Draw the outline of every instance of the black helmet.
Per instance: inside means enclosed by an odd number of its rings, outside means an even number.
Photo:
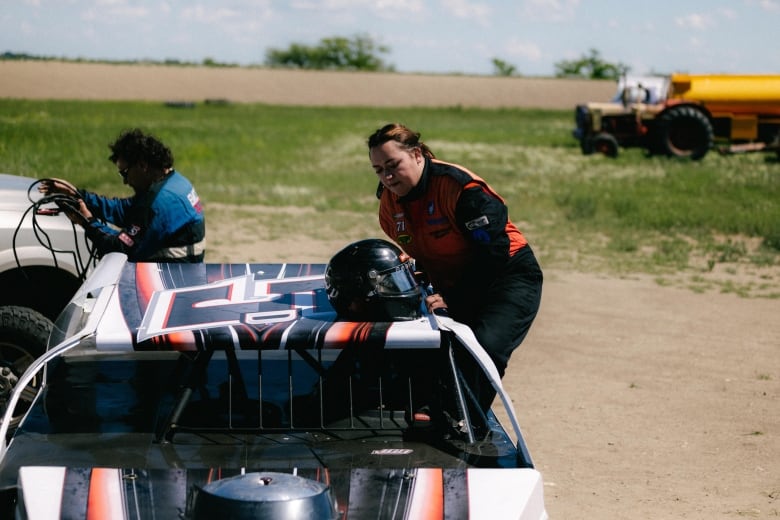
[[[422,298],[422,292],[415,279],[409,256],[392,243],[379,239],[365,239],[349,245],[332,257],[325,270],[325,284],[329,300],[341,319],[353,321],[388,321],[411,320],[421,317],[420,309]]]

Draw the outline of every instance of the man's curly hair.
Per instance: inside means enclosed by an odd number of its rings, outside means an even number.
[[[144,162],[151,167],[166,170],[172,168],[174,159],[170,149],[154,136],[145,134],[140,129],[136,128],[122,132],[115,142],[108,145],[112,152],[108,159],[115,164],[120,158],[125,160],[129,165],[133,165]]]

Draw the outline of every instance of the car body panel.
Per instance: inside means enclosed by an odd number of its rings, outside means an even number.
[[[29,191],[30,187],[37,179],[0,173],[0,243],[7,245],[0,250],[0,273],[22,266],[39,266],[58,267],[77,277],[81,271],[73,253],[81,254],[84,259],[88,259],[88,246],[82,228],[73,225],[64,214],[58,213],[51,215],[33,215],[32,211],[25,213],[42,197],[35,189]],[[51,204],[43,206],[45,210],[55,211],[56,206]],[[38,231],[33,228],[35,219]],[[44,247],[48,240],[51,247]]]

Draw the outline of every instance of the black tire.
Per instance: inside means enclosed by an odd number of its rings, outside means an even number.
[[[17,497],[17,489],[14,487],[0,490],[0,518],[10,519],[15,518],[16,506],[18,500]]]
[[[33,309],[16,306],[0,306],[0,413],[4,414],[7,408],[8,401],[15,385],[19,378],[34,360],[45,353],[49,335],[54,324],[47,318]],[[9,432],[17,426],[23,415],[28,409],[36,395],[41,382],[40,377],[36,377],[30,383],[18,402],[9,428]]]
[[[707,115],[697,108],[690,106],[676,106],[662,113],[658,118],[657,135],[658,139],[657,146],[658,153],[674,157],[685,158],[693,160],[701,160],[713,146],[713,130],[712,125]]]
[[[616,158],[618,155],[619,146],[616,138],[611,134],[602,132],[593,137],[593,150],[611,158]]]

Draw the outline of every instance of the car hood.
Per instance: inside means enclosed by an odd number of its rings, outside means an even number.
[[[449,352],[460,339],[430,315],[409,322],[338,322],[325,294],[323,264],[133,264],[118,252],[106,256],[87,279],[55,324],[49,351],[23,374],[20,387],[38,370],[46,366],[45,384],[10,441],[0,453],[0,489],[16,489],[25,518],[86,517],[93,506],[111,518],[200,517],[198,507],[249,508],[256,514],[268,507],[288,507],[294,488],[319,489],[334,518],[546,518],[541,475],[532,465],[510,401],[501,401],[515,428],[507,432],[492,411],[472,425],[460,381],[432,371],[429,361]],[[418,427],[409,416],[420,396],[434,397],[435,420]],[[224,497],[211,488],[229,481],[253,489],[247,497],[233,490]],[[428,380],[443,384],[427,395]],[[268,493],[267,485],[278,487],[280,494]]]
[[[24,209],[30,206],[31,202],[28,196],[28,190],[32,184],[37,179],[13,175],[0,173],[0,211]],[[40,197],[36,189],[29,194],[36,200]]]

